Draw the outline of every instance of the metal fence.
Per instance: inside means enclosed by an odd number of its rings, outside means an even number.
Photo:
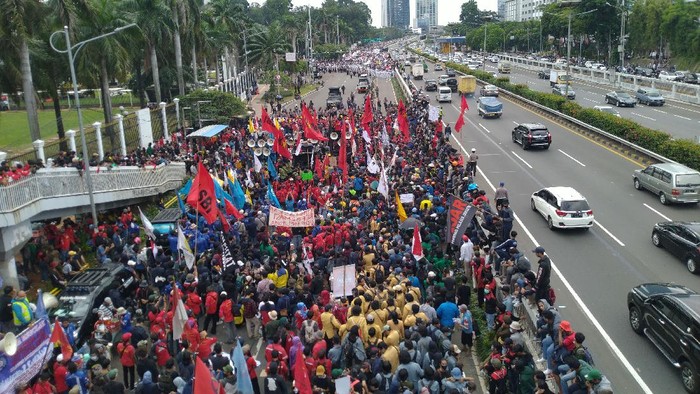
[[[121,149],[118,123],[115,119],[112,123],[101,125],[102,143],[105,156],[111,153],[119,154]],[[139,148],[140,142],[140,136],[137,117],[135,111],[124,116],[123,122],[127,154]],[[61,147],[62,140],[47,141],[44,147],[45,157],[50,158],[57,157],[61,151],[70,149],[68,136],[63,141],[65,145]],[[159,107],[150,112],[154,142],[157,141],[164,136],[163,129],[162,112]],[[95,128],[92,124],[84,125],[89,156],[98,152],[97,138],[95,134]],[[175,105],[171,103],[166,106],[167,127],[170,135],[177,130],[177,117]],[[17,161],[24,163],[38,159],[35,149],[22,153],[7,158],[11,162]],[[82,145],[79,131],[75,137],[78,154],[82,156]]]

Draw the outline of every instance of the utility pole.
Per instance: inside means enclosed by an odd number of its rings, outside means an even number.
[[[624,47],[625,49],[625,29],[626,17],[625,0],[621,0],[621,22],[620,45],[619,49],[620,55],[620,66],[624,69],[625,52]]]
[[[575,14],[570,12],[568,16],[568,22],[567,45],[567,77],[568,79],[566,84],[565,93],[565,97],[568,98],[568,93],[570,82],[572,78],[571,73],[571,24],[573,16],[578,16],[591,13],[597,11],[597,9],[593,9],[585,12]]]
[[[309,50],[310,48],[309,59],[312,60],[313,58],[313,37],[311,19],[311,8],[309,5],[308,12],[308,17],[309,37]]]
[[[340,16],[336,15],[336,31],[337,41],[337,45],[340,45],[339,26],[339,17]]]

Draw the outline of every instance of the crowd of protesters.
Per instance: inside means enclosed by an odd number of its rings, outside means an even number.
[[[491,393],[551,393],[548,383],[555,382],[563,393],[611,393],[609,380],[593,367],[583,334],[575,331],[553,306],[549,283],[551,266],[543,246],[532,251],[538,260],[535,268],[518,245],[504,183],[492,198],[475,183],[476,152],[464,159],[450,144],[440,121],[429,121],[429,102],[420,99],[417,91],[405,108],[411,136],[407,139],[395,126],[400,111],[397,103],[374,93],[368,97],[373,117],[364,124],[365,95],[358,95],[358,104],[341,109],[308,105],[318,122],[318,131],[330,140],[312,144],[312,159],[289,161],[273,153],[274,171],[265,166],[255,169],[254,151],[245,145],[251,135],[246,127],[231,129],[212,139],[163,144],[160,152],[144,152],[143,158],[185,156],[193,176],[201,164],[216,181],[233,177],[243,183],[248,196],[243,207],[232,212],[222,209],[222,217],[210,223],[191,206],[182,205],[183,214],[178,223],[196,260],[189,268],[174,230],[164,246],[149,245],[139,220],[129,209],[95,224],[50,223],[23,251],[25,269],[36,269],[62,285],[85,263],[83,252],[96,255],[97,264],[122,264],[133,276],[135,285],[126,290],[113,289],[95,312],[103,322],[71,359],[64,359],[59,348],[33,385],[18,391],[24,393],[122,393],[131,388],[138,393],[193,393],[196,359],[205,362],[226,393],[239,393],[237,373],[249,374],[254,393],[334,393],[337,378],[349,376],[353,393],[473,393],[479,377],[465,375],[465,357],[486,335],[494,338],[490,354],[479,367]],[[450,195],[476,206],[478,211],[457,246],[446,242]],[[309,228],[269,227],[270,189],[279,197],[281,208],[289,211],[314,210],[315,225]],[[546,371],[537,371],[537,357],[530,353],[516,306],[534,300],[539,311],[535,339],[541,341]],[[26,327],[21,304],[23,293],[6,288],[1,312],[3,329]],[[350,110],[358,130],[351,130],[347,178],[328,158],[338,156],[337,141],[328,137],[346,127]],[[389,69],[394,65],[384,52],[362,53],[362,63],[347,58],[341,66],[324,65],[325,72],[349,72],[370,61]],[[302,108],[280,109],[275,115],[288,140],[299,141]],[[356,269],[355,287],[347,294],[333,294],[333,268],[351,265]],[[188,317],[180,340],[173,340],[174,294],[182,297]],[[234,370],[228,348],[237,341],[242,344],[248,371]],[[388,175],[389,198],[378,187],[383,171],[372,170],[377,161]],[[400,226],[408,220],[418,225],[423,256],[415,255],[415,226]],[[481,326],[472,313],[473,299],[487,317]],[[404,206],[407,218],[402,217],[397,196],[413,195]],[[75,232],[80,232],[90,251],[81,251]],[[256,360],[257,339],[261,337],[264,359]],[[311,171],[313,179],[302,180],[302,172]],[[119,322],[111,331],[107,321]],[[299,362],[307,373],[299,375]],[[364,127],[371,141],[362,137]]]

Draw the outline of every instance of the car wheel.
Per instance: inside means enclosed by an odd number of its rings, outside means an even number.
[[[662,246],[660,239],[660,235],[655,231],[653,232],[652,233],[651,240],[653,245],[657,247],[661,248]]]
[[[605,103],[608,104],[609,104],[609,101],[608,97],[605,97]]]
[[[640,182],[637,178],[634,178],[633,185],[634,183],[634,188],[638,190],[642,190],[642,186]]]
[[[535,200],[531,198],[531,209],[536,212],[537,211],[536,206],[534,201]]]
[[[700,392],[700,383],[694,369],[688,361],[681,363],[681,376],[683,385],[685,389],[689,393],[696,394]]]
[[[639,308],[635,306],[631,306],[629,309],[629,322],[631,327],[634,332],[640,335],[643,334],[644,329],[644,325],[641,312],[640,312]]]
[[[615,105],[618,107],[620,107],[620,102],[618,101],[616,101]]]
[[[663,192],[659,194],[659,200],[663,206],[668,204],[667,198]]]
[[[557,230],[556,229],[550,216],[549,218],[548,216],[547,220],[547,224],[549,229],[553,231]]]
[[[513,131],[512,136],[512,141],[516,143],[517,143],[517,140],[516,135]]]
[[[689,272],[693,273],[694,274],[698,273],[698,266],[695,260],[691,257],[687,257],[686,260],[686,266]]]
[[[528,150],[530,148],[529,144],[527,144],[524,140],[522,143],[522,149],[524,150]]]

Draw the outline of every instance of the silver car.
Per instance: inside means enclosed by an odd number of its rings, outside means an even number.
[[[665,205],[671,203],[696,203],[700,202],[700,172],[692,169],[680,164],[672,163],[657,163],[649,166],[642,170],[636,170],[633,176],[634,187],[638,190],[646,189],[657,195],[661,203]]]

